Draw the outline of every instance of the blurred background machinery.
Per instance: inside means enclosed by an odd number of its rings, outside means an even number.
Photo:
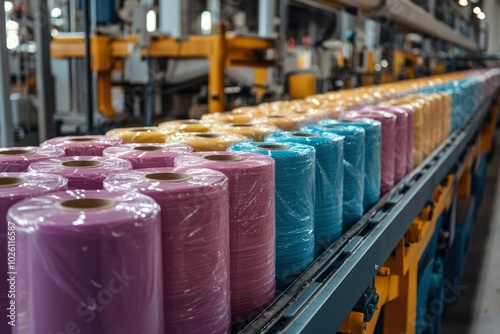
[[[47,0],[41,1],[18,0],[5,2],[6,53],[10,66],[10,83],[7,87],[11,102],[13,130],[3,137],[19,140],[33,133],[37,141],[59,134],[103,132],[114,125],[148,125],[161,120],[199,117],[203,113],[229,110],[236,107],[280,99],[299,98],[316,93],[419,77],[465,69],[485,67],[498,60],[498,42],[488,34],[498,7],[494,2],[475,0],[470,4],[463,1],[410,0],[396,1],[367,0],[353,1],[312,0],[273,0],[269,1],[215,0],[166,1],[150,0]]]

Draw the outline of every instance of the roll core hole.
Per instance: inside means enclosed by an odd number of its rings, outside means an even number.
[[[20,185],[26,183],[28,180],[26,178],[18,177],[0,177],[0,188],[7,187],[12,187]]]
[[[319,135],[318,134],[308,133],[295,133],[291,135],[294,137],[302,137],[306,138],[315,137],[319,137]]]
[[[71,161],[63,162],[62,165],[66,167],[81,168],[91,168],[103,166],[103,162],[97,161],[86,160],[82,160],[80,161]]]
[[[244,158],[238,155],[208,155],[203,157],[204,159],[214,161],[227,161],[225,162],[240,161]]]
[[[70,142],[90,142],[98,140],[95,138],[87,137],[83,137],[81,138],[74,138],[67,140]]]
[[[153,129],[141,128],[133,128],[128,130],[130,132],[149,132]]]
[[[267,144],[263,145],[258,145],[257,148],[259,148],[269,150],[288,150],[289,148],[289,146],[288,145],[270,144]]]
[[[183,121],[180,123],[186,125],[199,124],[199,122],[195,120],[185,120],[187,121]]]
[[[196,134],[197,137],[206,138],[213,139],[218,138],[221,136],[217,134]]]
[[[75,199],[67,200],[60,202],[56,204],[57,207],[64,210],[75,211],[95,211],[108,209],[116,206],[117,204],[115,200],[103,198],[83,198],[79,199]]]
[[[163,147],[159,146],[137,146],[139,147],[134,147],[134,150],[150,152],[148,151],[159,151],[163,150]]]
[[[254,124],[246,123],[235,123],[230,125],[233,127],[252,127],[253,125]]]
[[[285,116],[277,115],[271,115],[267,117],[269,118],[278,119],[285,118]]]
[[[165,173],[153,173],[145,175],[145,178],[151,181],[171,182],[175,182],[184,181],[191,179],[191,175],[183,173],[167,172]]]
[[[27,155],[34,154],[35,152],[34,150],[24,149],[20,149],[18,150],[12,150],[0,151],[0,155],[9,156],[23,155]]]

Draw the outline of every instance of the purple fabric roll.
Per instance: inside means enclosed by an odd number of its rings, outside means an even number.
[[[92,191],[74,190],[20,201],[9,210],[8,221],[16,225],[17,237],[17,291],[16,300],[17,322],[14,333],[22,334],[57,333],[130,334],[163,334],[160,225],[159,206],[149,197],[132,192],[125,194],[111,194],[105,191]]]
[[[2,321],[0,323],[0,333],[6,334],[11,333],[11,329],[13,324],[17,325],[17,313],[15,307],[10,307],[10,300],[16,301],[15,296],[10,291],[12,281],[6,281],[9,277],[8,272],[17,272],[16,264],[9,262],[9,258],[12,259],[12,252],[16,252],[15,245],[15,233],[14,226],[8,226],[7,221],[7,213],[9,208],[16,203],[26,198],[42,195],[67,189],[67,180],[61,176],[46,174],[22,173],[6,172],[8,173],[0,173],[0,275],[0,313]]]
[[[383,195],[389,191],[394,187],[395,175],[395,150],[396,142],[395,144],[396,132],[396,116],[392,114],[381,111],[371,111],[365,110],[363,111],[349,111],[342,114],[340,119],[343,121],[349,121],[366,118],[376,120],[382,122],[381,169],[381,195]]]

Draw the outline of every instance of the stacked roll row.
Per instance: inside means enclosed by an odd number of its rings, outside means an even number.
[[[16,227],[18,254],[17,320],[20,333],[59,332],[67,330],[97,333],[143,332],[152,333],[229,332],[231,323],[246,322],[272,300],[276,287],[284,289],[313,262],[315,254],[331,244],[448,136],[457,117],[457,94],[444,88],[451,83],[477,95],[476,102],[485,96],[480,92],[497,88],[498,71],[488,71],[465,78],[463,74],[431,79],[436,91],[414,94],[423,88],[423,81],[406,82],[400,86],[374,87],[314,96],[303,101],[278,102],[207,116],[202,120],[167,122],[156,128],[118,129],[104,136],[64,137],[43,143],[40,148],[0,149],[0,175],[0,196],[15,200],[5,202],[0,215],[3,231],[8,232],[7,222]],[[41,186],[45,191],[32,190],[27,184],[36,177],[60,181],[57,186]],[[55,313],[45,306],[50,299],[62,312]],[[23,191],[21,196],[14,195],[18,188]]]

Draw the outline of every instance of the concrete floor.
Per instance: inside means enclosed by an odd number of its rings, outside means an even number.
[[[464,271],[462,285],[464,289],[459,296],[458,303],[448,309],[444,315],[442,334],[500,334],[500,152],[497,151],[495,157],[488,167],[488,177],[484,199],[480,207],[473,231],[469,252]],[[496,147],[500,149],[500,135]]]

